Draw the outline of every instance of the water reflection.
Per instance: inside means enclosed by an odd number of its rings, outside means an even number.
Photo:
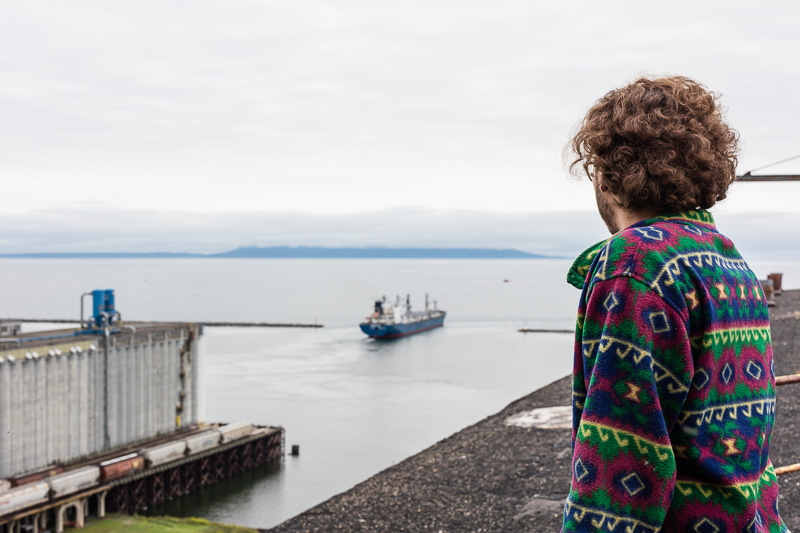
[[[524,335],[517,332],[515,323],[461,323],[453,322],[429,332],[389,341],[368,340],[358,329],[352,327],[307,331],[236,329],[207,329],[204,362],[208,421],[247,420],[286,427],[286,446],[301,445],[300,457],[285,457],[282,466],[268,475],[250,475],[244,485],[232,479],[200,496],[189,496],[186,502],[176,501],[159,511],[263,528],[271,527],[323,501],[507,405],[511,401],[569,372],[571,361],[571,337],[564,335]]]

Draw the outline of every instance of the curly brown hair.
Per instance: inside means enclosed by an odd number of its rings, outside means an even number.
[[[589,110],[567,148],[575,158],[569,166],[572,176],[577,176],[576,168],[582,168],[588,177],[601,176],[603,185],[618,197],[620,207],[631,211],[646,210],[664,214],[709,207],[726,197],[726,191],[735,178],[739,134],[726,124],[717,101],[720,97],[689,78],[675,76],[651,79],[643,77],[624,87],[613,90],[603,97]]]

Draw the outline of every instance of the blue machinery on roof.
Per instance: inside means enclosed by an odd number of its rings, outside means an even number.
[[[99,289],[81,295],[80,318],[80,328],[70,333],[65,333],[50,335],[18,337],[0,338],[0,343],[11,343],[34,342],[87,335],[108,335],[122,332],[122,316],[115,308],[115,298],[113,289]],[[84,296],[93,296],[93,315],[84,321]],[[125,326],[124,328],[135,332],[135,326]]]
[[[106,328],[121,323],[121,314],[115,310],[115,298],[113,289],[99,289],[81,295],[81,313],[80,317],[82,330],[90,330],[86,333],[98,333],[102,331]],[[84,324],[84,297],[90,295],[94,298],[92,307],[93,313]]]

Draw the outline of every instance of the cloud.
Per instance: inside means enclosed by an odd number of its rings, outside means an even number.
[[[800,50],[800,35],[793,28],[799,8],[791,2],[735,7],[717,2],[674,1],[667,10],[656,4],[609,1],[599,10],[594,2],[545,3],[513,0],[496,5],[464,0],[384,2],[300,0],[293,2],[234,0],[225,3],[197,0],[190,5],[152,0],[107,2],[29,0],[0,6],[0,140],[5,192],[16,199],[7,209],[24,212],[101,202],[122,209],[207,212],[283,210],[323,213],[344,213],[409,205],[432,209],[517,212],[592,209],[592,197],[565,186],[560,154],[570,129],[597,97],[644,71],[693,75],[723,94],[745,142],[742,165],[751,168],[797,153],[793,122],[787,110],[797,107],[800,63],[784,61]],[[773,201],[778,209],[791,209],[790,199],[781,193]]]

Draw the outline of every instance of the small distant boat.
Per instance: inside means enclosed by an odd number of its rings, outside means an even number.
[[[374,311],[360,326],[361,330],[371,338],[382,339],[391,339],[405,336],[443,326],[446,311],[436,309],[436,302],[433,303],[432,309],[429,308],[428,296],[426,293],[425,304],[425,311],[415,312],[411,310],[410,296],[407,296],[405,304],[401,304],[399,295],[394,304],[388,304],[385,296],[380,300],[375,302]]]

